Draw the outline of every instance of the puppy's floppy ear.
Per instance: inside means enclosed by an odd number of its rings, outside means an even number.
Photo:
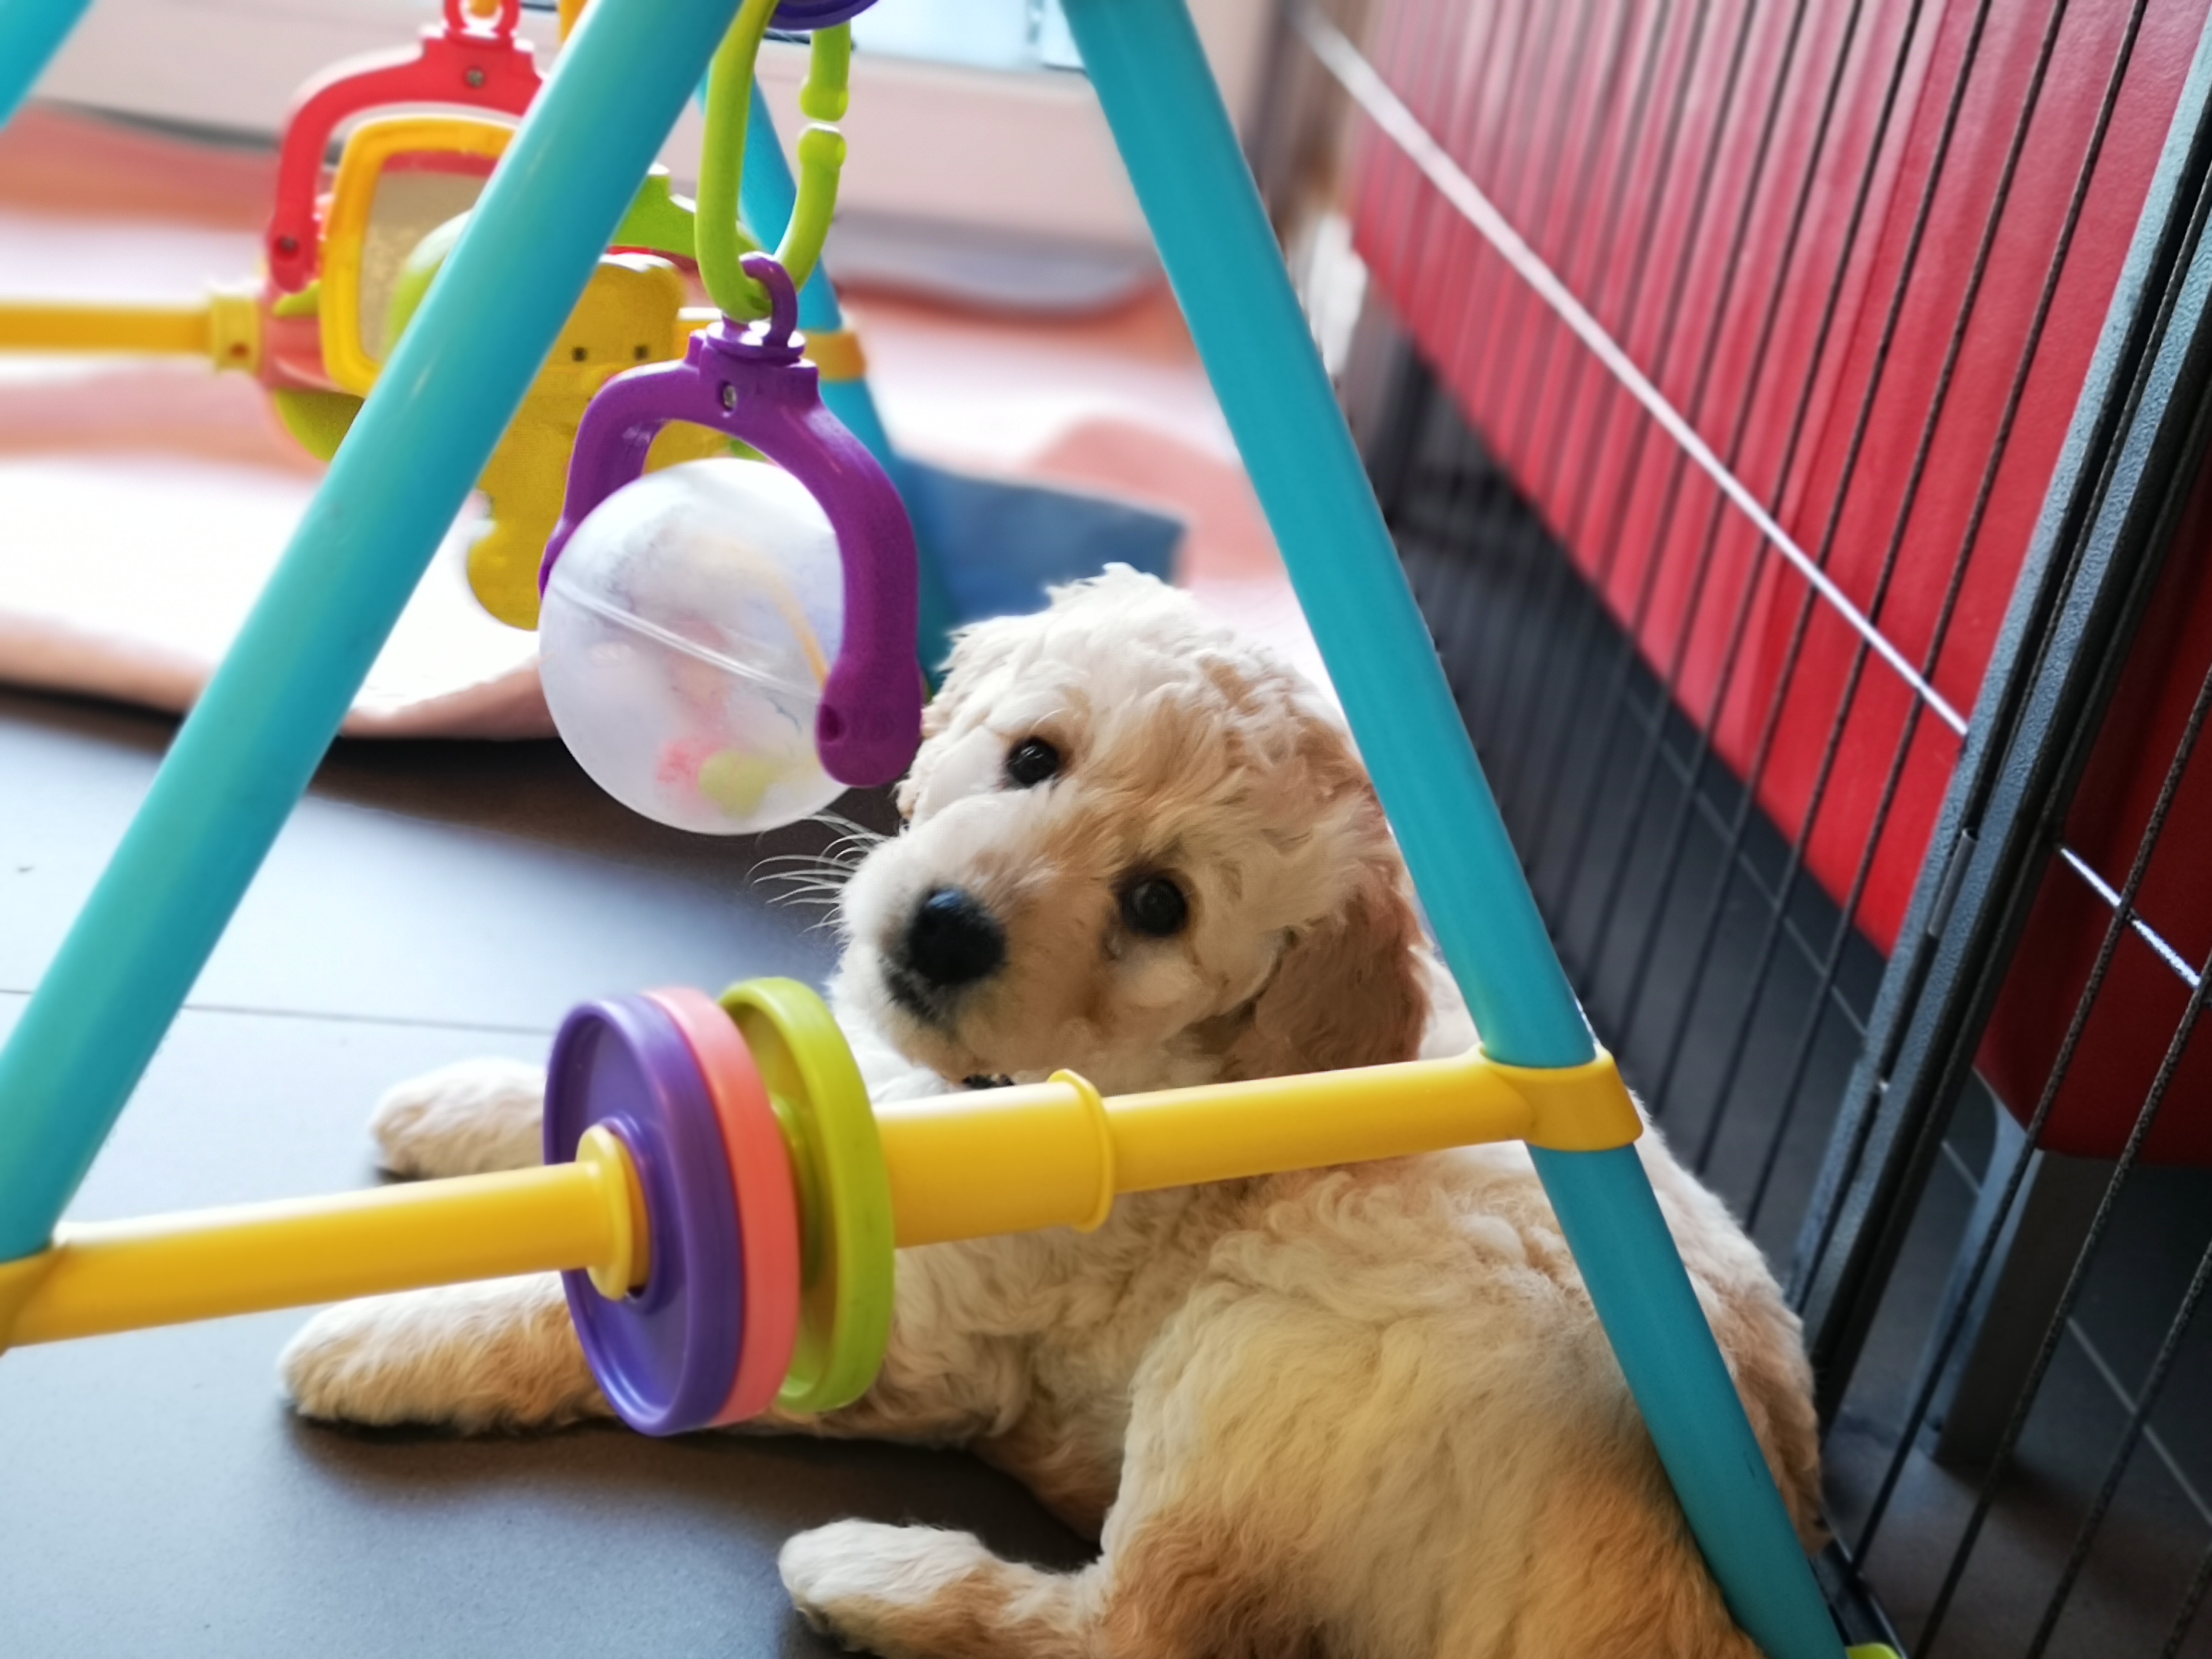
[[[1408,1060],[1419,1055],[1430,1002],[1417,951],[1422,938],[1401,866],[1382,829],[1379,807],[1374,807],[1372,834],[1382,845],[1368,850],[1346,878],[1340,902],[1328,915],[1296,933],[1224,1056],[1226,1077],[1254,1079]]]
[[[1016,656],[1022,642],[1024,617],[994,619],[969,625],[954,633],[952,649],[936,693],[924,707],[922,720],[923,744],[907,775],[897,786],[895,800],[902,817],[911,818],[931,769],[944,747],[934,741],[960,726],[962,714],[974,712],[981,704],[983,687],[998,681]]]

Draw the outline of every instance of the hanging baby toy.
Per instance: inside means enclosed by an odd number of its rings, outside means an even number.
[[[684,359],[628,371],[607,382],[584,412],[568,472],[564,507],[541,565],[541,678],[555,723],[583,769],[626,805],[669,825],[710,834],[754,833],[820,811],[848,786],[887,784],[904,771],[917,747],[924,683],[915,655],[918,567],[914,534],[896,488],[861,443],[824,408],[796,325],[796,288],[811,270],[833,210],[844,141],[832,127],[811,125],[799,140],[799,203],[775,256],[767,255],[737,219],[736,194],[754,60],[775,0],[746,0],[712,68],[696,224],[698,266],[721,319],[692,333]],[[817,29],[802,111],[819,122],[842,115],[851,39],[843,26]],[[672,421],[709,428],[763,458],[698,459],[641,477],[653,440]]]

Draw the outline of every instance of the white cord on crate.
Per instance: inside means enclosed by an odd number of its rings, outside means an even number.
[[[1323,66],[1359,106],[1583,342],[1672,439],[1746,515],[1765,539],[1944,724],[1962,736],[1968,723],[1784,529],[1746,485],[1731,472],[1691,425],[1428,131],[1344,34],[1307,0],[1294,9],[1294,24]]]
[[[2130,906],[2128,910],[2128,921],[2131,928],[2193,993],[2198,987],[2201,975],[2177,950]],[[2121,896],[2071,847],[2062,843],[2057,849],[2060,859],[2112,910],[2121,908]]]

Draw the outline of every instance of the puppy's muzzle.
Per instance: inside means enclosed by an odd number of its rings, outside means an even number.
[[[974,895],[957,888],[939,887],[925,894],[915,908],[898,945],[890,986],[899,1000],[918,1012],[933,1012],[939,997],[989,976],[1003,965],[1006,956],[1006,933],[996,918]]]

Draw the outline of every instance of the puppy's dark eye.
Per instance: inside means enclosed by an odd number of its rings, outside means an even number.
[[[1061,765],[1060,753],[1051,743],[1039,737],[1030,737],[1016,744],[1008,755],[1005,769],[1007,781],[1016,787],[1028,788],[1057,775]]]
[[[1139,881],[1123,891],[1120,908],[1124,923],[1135,932],[1154,938],[1170,938],[1182,930],[1188,918],[1188,903],[1182,890],[1171,878],[1155,875]]]

